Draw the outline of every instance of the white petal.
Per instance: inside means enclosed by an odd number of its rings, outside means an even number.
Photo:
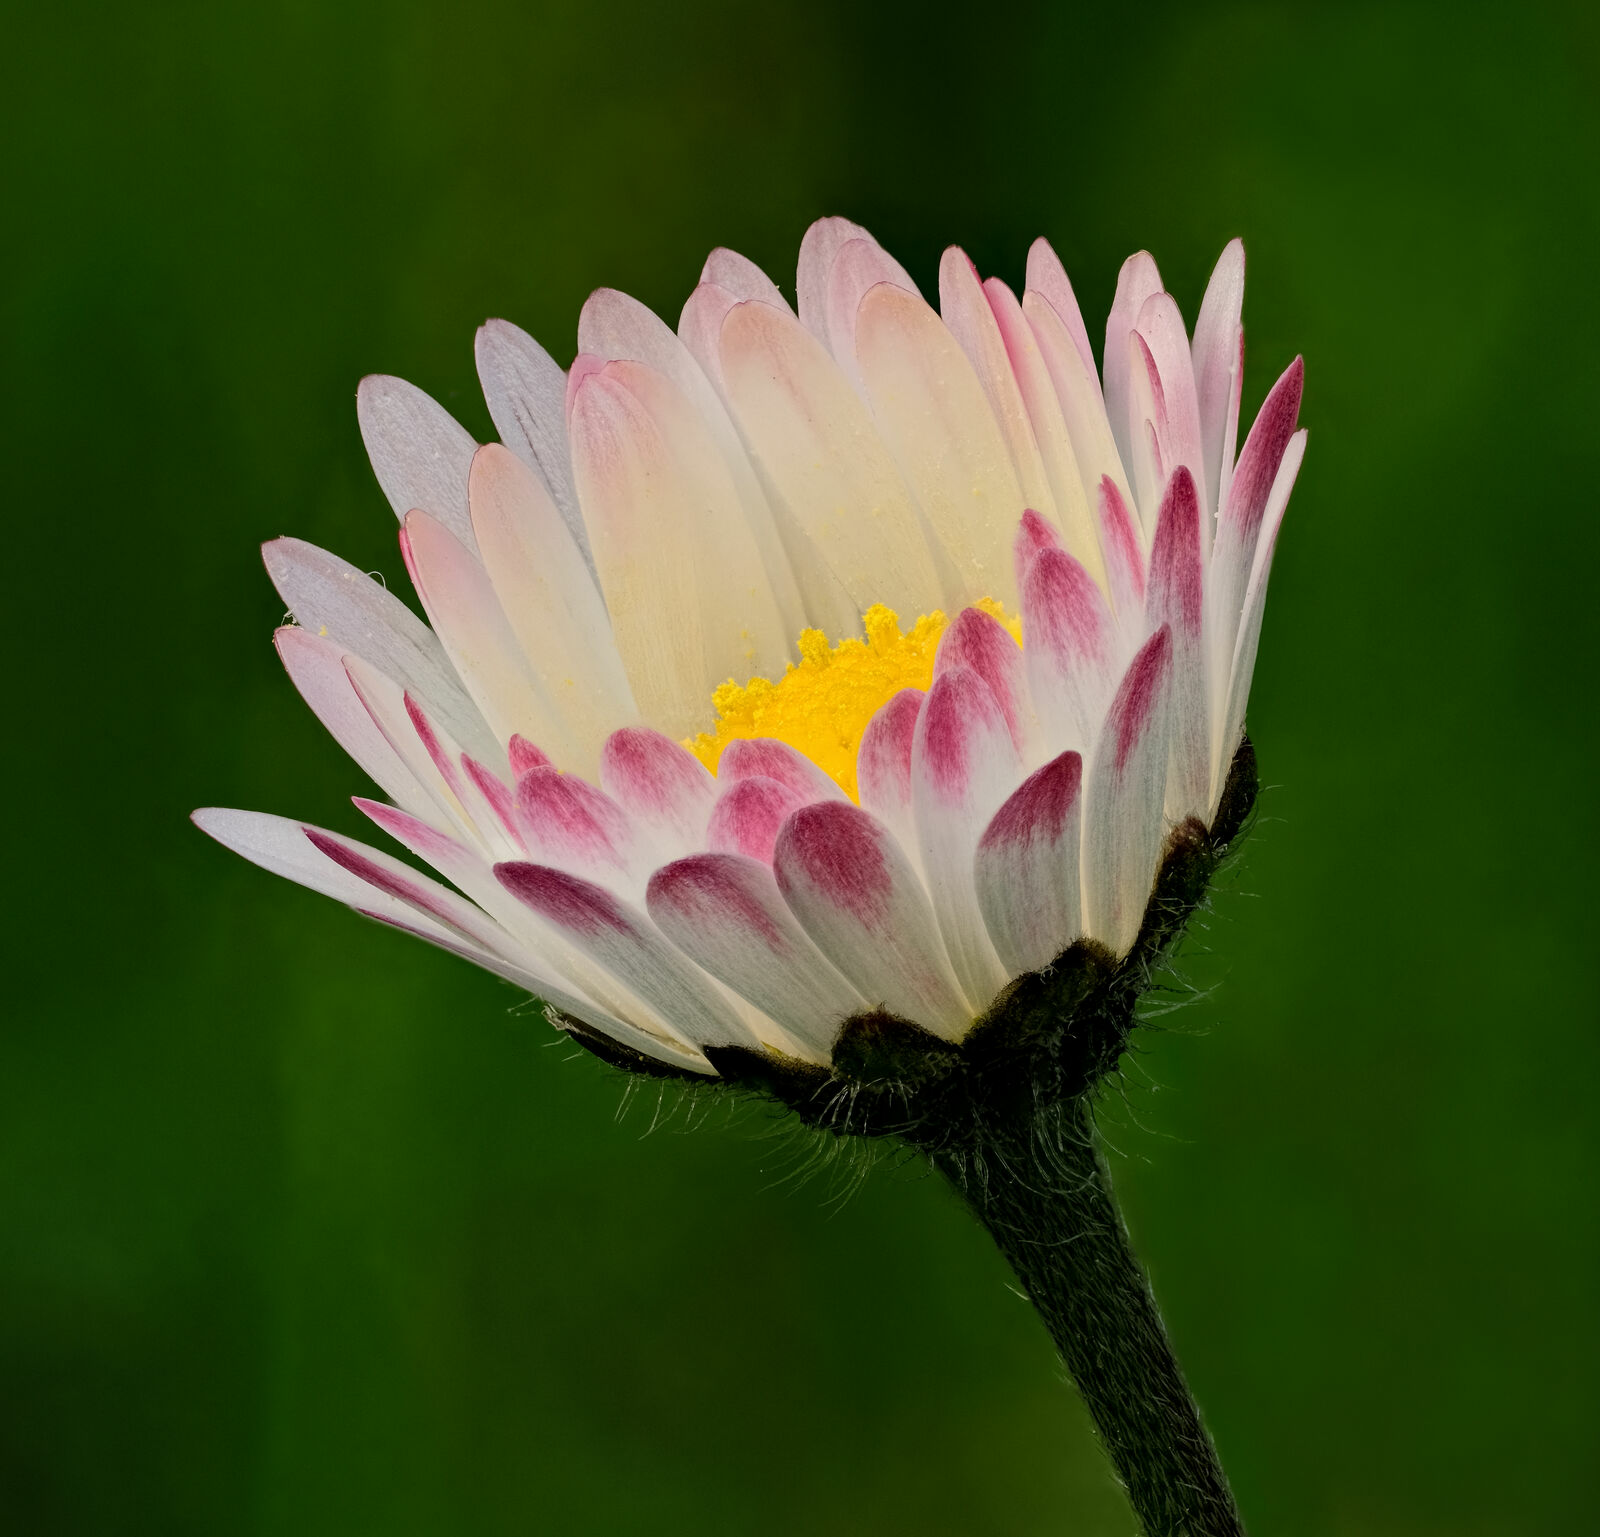
[[[637,718],[637,711],[599,592],[551,497],[537,476],[505,448],[488,444],[475,457],[469,482],[472,515],[485,570],[526,662],[546,698],[580,748],[582,756],[569,766],[580,773],[594,773],[602,743],[612,730]]]
[[[851,240],[872,238],[864,228],[844,218],[827,217],[817,220],[806,230],[799,252],[796,284],[798,315],[801,322],[824,347],[829,347],[827,303],[829,278],[834,258],[841,247]]]
[[[1206,501],[1216,518],[1224,502],[1235,450],[1242,384],[1243,338],[1241,321],[1245,272],[1245,255],[1242,242],[1235,238],[1227,244],[1212,274],[1201,305],[1193,337],[1193,366],[1199,398],[1199,415],[1204,448]]]
[[[857,760],[858,795],[861,806],[889,827],[902,847],[921,865],[912,798],[912,759],[918,718],[926,697],[923,690],[908,688],[900,690],[874,714],[861,738]]]
[[[952,965],[975,1015],[981,1012],[1005,983],[1009,975],[995,951],[979,908],[973,879],[974,853],[984,828],[1023,775],[1022,764],[998,701],[975,671],[957,665],[936,678],[918,720],[912,766],[913,804],[921,854],[933,902]]]
[[[657,871],[649,881],[648,911],[665,935],[696,963],[776,1021],[807,1048],[816,1061],[827,1062],[841,1023],[867,1006],[861,996],[815,946],[788,909],[767,864],[737,854],[709,853],[682,859]]]
[[[1131,255],[1120,269],[1114,301],[1108,315],[1104,353],[1104,400],[1107,413],[1123,464],[1132,465],[1139,423],[1133,419],[1131,389],[1132,354],[1129,343],[1145,301],[1163,289],[1157,265],[1147,251]]]
[[[508,321],[493,319],[481,326],[474,341],[477,369],[490,414],[502,441],[537,473],[585,562],[592,568],[592,559],[573,481],[565,418],[566,373],[535,339]]]
[[[966,355],[982,387],[1006,445],[1025,505],[1059,526],[1061,520],[1033,426],[997,320],[973,264],[959,248],[952,246],[943,253],[939,273],[941,318]]]
[[[671,383],[674,415],[686,412],[693,422],[678,446],[686,458],[697,462],[710,496],[731,497],[757,547],[785,634],[794,637],[805,624],[805,614],[790,561],[768,502],[719,395],[706,374],[674,331],[642,303],[616,290],[601,289],[589,296],[579,317],[580,351],[605,359],[638,362]]]
[[[1095,359],[1079,305],[1064,266],[1046,239],[1039,237],[1029,249],[1025,274],[1025,291],[1036,291],[1047,301],[1060,319],[1080,358],[1084,369],[1099,391]]]
[[[361,657],[416,696],[476,756],[491,765],[503,762],[503,750],[457,676],[437,638],[403,603],[378,582],[336,556],[295,538],[280,538],[263,545],[263,556],[270,578],[300,626]]]
[[[1204,459],[1198,401],[1188,339],[1176,300],[1164,292],[1148,298],[1140,313],[1136,330],[1143,344],[1146,366],[1153,371],[1151,381],[1159,390],[1158,413],[1155,419],[1165,476],[1170,479],[1180,465],[1189,468],[1198,489],[1204,485]],[[1213,511],[1210,503],[1202,500],[1201,548],[1204,555],[1210,554]]]
[[[890,284],[878,284],[862,301],[857,321],[857,359],[877,424],[933,533],[957,575],[958,589],[949,596],[956,605],[991,596],[1014,610],[1017,598],[1011,567],[1011,540],[1025,503],[987,400],[961,349],[934,312],[918,297]]]
[[[811,939],[869,1003],[950,1039],[959,1039],[971,1023],[971,1015],[946,957],[932,909],[920,881],[890,832],[870,815],[847,802],[831,801],[804,807],[791,816],[779,836],[773,864],[780,891]]]
[[[858,390],[863,389],[856,354],[856,331],[860,304],[869,290],[881,283],[888,284],[916,297],[919,292],[903,267],[870,237],[846,241],[835,253],[829,270],[827,292],[827,337],[829,350],[845,375]]]
[[[392,376],[372,375],[362,379],[357,396],[359,426],[375,475],[400,520],[416,508],[433,515],[470,549],[474,547],[466,500],[467,472],[477,443],[446,411],[416,386]]]
[[[443,525],[423,512],[412,512],[403,525],[402,547],[411,576],[425,609],[453,665],[501,742],[517,732],[539,743],[559,761],[577,766],[586,760],[584,751],[552,698],[535,677],[506,618],[485,568]]]
[[[684,399],[663,376],[637,363],[616,362],[581,380],[571,414],[575,472],[619,652],[644,719],[675,737],[685,737],[710,724],[712,690],[728,678],[781,677],[789,659],[790,640],[752,533],[709,438]]]
[[[386,795],[420,815],[432,800],[382,734],[348,679],[340,646],[297,626],[283,626],[275,632],[274,641],[278,654],[301,696],[340,745]]]
[[[910,494],[862,403],[821,345],[788,314],[764,303],[746,303],[731,309],[722,325],[719,356],[729,407],[776,504],[815,550],[828,582],[823,591],[799,560],[795,561],[810,612],[830,636],[850,632],[861,612],[881,601],[909,621],[941,606],[944,588]],[[835,586],[848,598],[846,614],[827,619]]]
[[[752,261],[731,249],[718,247],[711,252],[702,269],[701,282],[715,285],[727,291],[737,300],[758,300],[788,308],[787,303],[776,284]]]
[[[1087,930],[1121,957],[1137,936],[1153,885],[1166,827],[1163,810],[1167,774],[1172,658],[1172,636],[1165,626],[1152,635],[1131,662],[1109,710],[1090,767],[1083,837],[1083,899]]]
[[[974,882],[988,933],[1003,964],[1014,975],[1046,968],[1083,932],[1080,877],[1080,844],[1082,759],[1077,752],[1065,752],[1030,775],[995,813],[978,842],[974,865]]]

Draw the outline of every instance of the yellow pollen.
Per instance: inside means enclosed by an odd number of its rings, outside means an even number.
[[[872,716],[900,690],[910,687],[926,690],[931,686],[936,650],[947,621],[942,610],[919,617],[908,631],[901,630],[896,612],[878,603],[862,615],[866,639],[849,637],[831,646],[822,630],[806,629],[799,636],[800,663],[791,665],[777,683],[757,676],[742,686],[731,679],[714,690],[713,701],[718,717],[715,732],[699,734],[685,744],[715,774],[723,747],[737,739],[774,738],[793,746],[833,778],[852,799],[857,799],[856,764],[859,743]],[[1001,604],[985,597],[974,605],[1001,622],[1020,644],[1020,621],[1008,618]]]

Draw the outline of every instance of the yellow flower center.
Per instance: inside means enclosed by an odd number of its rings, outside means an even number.
[[[799,638],[800,663],[791,664],[778,682],[758,677],[741,686],[731,679],[714,690],[713,701],[718,717],[715,732],[699,734],[685,744],[714,774],[724,746],[737,739],[774,738],[791,745],[831,776],[852,799],[857,799],[856,762],[860,740],[875,712],[904,687],[930,688],[938,643],[947,622],[942,610],[919,617],[908,631],[901,630],[896,612],[879,603],[862,615],[866,639],[847,638],[831,646],[822,630],[806,629]],[[982,598],[975,606],[1001,621],[1020,643],[1020,622],[1008,618],[999,602]]]

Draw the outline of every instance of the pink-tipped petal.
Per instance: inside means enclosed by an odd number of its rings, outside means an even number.
[[[329,640],[346,653],[354,653],[427,703],[431,712],[447,725],[452,734],[486,763],[497,763],[502,755],[500,745],[460,681],[435,635],[396,597],[379,582],[338,557],[298,539],[283,537],[266,543],[261,551],[268,574],[300,627]]]
[[[361,381],[356,399],[361,434],[377,478],[397,517],[403,520],[412,509],[421,509],[439,520],[471,551],[474,542],[466,502],[467,471],[477,444],[446,410],[415,386],[393,376],[371,375]]]
[[[1204,817],[1208,811],[1211,768],[1211,716],[1202,628],[1203,600],[1202,510],[1194,477],[1186,464],[1171,476],[1159,511],[1151,558],[1147,604],[1147,624],[1151,631],[1167,625],[1172,635],[1172,692],[1169,771],[1165,808],[1169,821],[1177,822],[1190,815]]]
[[[1230,240],[1216,265],[1202,301],[1193,337],[1193,367],[1198,393],[1200,425],[1204,449],[1206,502],[1216,517],[1225,501],[1235,449],[1242,384],[1243,338],[1241,319],[1245,276],[1245,254],[1241,240]]]
[[[714,984],[669,943],[644,913],[603,887],[569,873],[534,863],[510,862],[495,866],[495,876],[518,901],[577,951],[652,1008],[679,1034],[699,1046],[736,1045],[758,1050],[762,1043],[718,992]]]
[[[1100,482],[1097,509],[1101,544],[1113,607],[1119,626],[1129,633],[1141,625],[1145,602],[1146,570],[1134,516],[1117,485],[1108,476]]]
[[[611,798],[575,774],[563,774],[552,768],[536,768],[518,778],[516,795],[518,818],[524,845],[537,861],[600,881],[625,883],[634,871],[637,854],[635,833],[624,811]]]
[[[715,781],[703,765],[679,743],[648,727],[637,726],[617,730],[607,739],[600,760],[600,784],[651,837],[658,849],[670,857],[700,849],[716,793]]]
[[[785,785],[808,801],[846,798],[837,783],[808,758],[786,743],[773,738],[735,739],[725,747],[718,762],[717,775],[721,785],[752,777],[766,777]]]
[[[720,342],[722,327],[728,313],[741,301],[727,290],[713,283],[703,282],[688,297],[680,314],[677,332],[685,347],[726,402],[727,387],[720,356]]]
[[[1128,258],[1120,269],[1114,301],[1108,315],[1104,353],[1104,397],[1106,413],[1124,465],[1132,465],[1140,423],[1134,420],[1132,406],[1132,375],[1133,351],[1129,345],[1146,300],[1164,288],[1155,262],[1148,252],[1138,252]]]
[[[1171,295],[1164,292],[1151,296],[1140,310],[1136,330],[1144,346],[1144,358],[1159,385],[1161,406],[1156,425],[1166,475],[1170,478],[1179,466],[1187,466],[1199,486],[1204,484],[1205,462],[1198,399],[1190,348],[1181,313]],[[1211,543],[1211,503],[1201,502],[1206,514],[1201,527],[1202,552],[1208,554]]]
[[[1008,973],[990,942],[972,879],[976,843],[993,815],[1023,775],[1023,767],[1000,705],[991,689],[973,669],[957,665],[936,677],[918,721],[912,764],[913,802],[923,864],[950,960],[974,1013],[981,1012],[1007,980]]]
[[[962,610],[943,632],[937,649],[934,672],[935,680],[956,666],[969,668],[987,685],[999,705],[1016,748],[1025,759],[1038,732],[1025,682],[1023,653],[1006,628],[991,615],[979,609],[969,608]]]
[[[914,294],[881,282],[863,298],[857,318],[856,353],[875,421],[955,575],[958,587],[950,596],[958,604],[990,596],[1013,608],[1017,597],[1011,566],[1011,539],[1025,502],[990,407],[965,355],[933,310]]]
[[[733,853],[703,853],[679,860],[657,871],[649,880],[648,912],[664,934],[693,961],[789,1031],[815,1061],[827,1062],[841,1023],[866,1007],[863,997],[820,952],[787,907],[767,864]]]
[[[821,951],[855,987],[871,1007],[879,1007],[953,1040],[969,1028],[972,1016],[950,967],[926,891],[892,834],[872,816],[847,802],[830,801],[804,807],[791,816],[779,836],[773,864],[778,886],[791,910]]]
[[[797,557],[796,569],[813,623],[831,634],[849,633],[861,612],[880,601],[906,617],[931,612],[943,603],[943,584],[909,492],[862,402],[821,344],[789,314],[768,304],[748,303],[731,308],[722,325],[719,356],[730,409],[775,501],[815,559],[815,566]]]
[[[739,854],[771,864],[779,830],[792,813],[816,798],[768,777],[752,777],[735,781],[727,787],[714,803],[705,835],[705,846],[715,852]]]
[[[1063,551],[1043,551],[1033,560],[1023,591],[1024,666],[1046,753],[1053,756],[1071,747],[1087,753],[1102,720],[1106,701],[1113,687],[1120,647],[1105,597],[1079,562]]]
[[[997,421],[1026,504],[1054,524],[1060,522],[1051,482],[1003,336],[975,267],[962,250],[953,246],[944,251],[939,270],[940,315],[971,364]]]
[[[1080,843],[1082,759],[1069,750],[1028,776],[994,815],[979,840],[974,865],[974,880],[979,903],[990,937],[1003,964],[1013,976],[1047,966],[1083,932],[1080,877]]]
[[[927,695],[920,689],[908,688],[900,690],[876,712],[863,734],[858,750],[857,765],[858,798],[861,806],[888,826],[904,849],[918,858],[912,795],[911,767],[917,720]]]
[[[1058,531],[1032,509],[1026,509],[1019,523],[1013,546],[1013,569],[1019,591],[1023,588],[1028,570],[1035,556],[1044,550],[1064,548]]]
[[[1233,472],[1217,530],[1217,537],[1209,572],[1207,597],[1209,644],[1214,683],[1228,675],[1237,640],[1249,579],[1254,566],[1265,510],[1296,427],[1304,380],[1303,360],[1297,357],[1274,384],[1257,416]]]
[[[1217,753],[1212,770],[1212,810],[1220,797],[1232,756],[1242,737],[1272,561],[1280,528],[1305,451],[1307,435],[1303,428],[1291,437],[1266,505],[1229,672],[1228,690],[1215,739]]]
[[[1087,931],[1121,956],[1136,938],[1153,885],[1166,826],[1163,810],[1167,774],[1173,638],[1165,625],[1153,634],[1132,660],[1112,702],[1090,766],[1083,838],[1083,896]]]
[[[534,338],[506,320],[492,319],[479,328],[475,341],[475,361],[489,412],[503,444],[517,455],[538,475],[572,540],[592,574],[592,559],[573,481],[565,415],[566,373]]]

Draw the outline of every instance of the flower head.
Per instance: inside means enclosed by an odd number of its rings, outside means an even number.
[[[1067,274],[1043,240],[1030,250],[1023,299],[951,248],[941,261],[937,312],[893,259],[858,225],[825,218],[800,248],[796,311],[758,268],[728,250],[712,253],[674,331],[625,294],[600,289],[581,312],[577,358],[566,372],[528,335],[500,320],[478,332],[477,366],[501,442],[480,447],[428,396],[396,378],[367,378],[358,393],[361,428],[431,630],[385,589],[334,556],[292,538],[266,545],[267,568],[297,622],[277,632],[278,651],[305,700],[387,798],[355,804],[444,881],[341,835],[261,813],[198,811],[202,829],[256,862],[475,961],[547,1001],[557,1021],[601,1054],[640,1069],[736,1077],[803,1098],[831,1070],[907,1078],[907,1042],[935,1063],[1004,1005],[1013,1046],[1038,976],[1101,998],[1171,936],[1254,792],[1243,722],[1273,549],[1304,447],[1299,359],[1281,375],[1238,453],[1243,247],[1223,252],[1190,337],[1148,254],[1124,264],[1107,327],[1102,379]]]

